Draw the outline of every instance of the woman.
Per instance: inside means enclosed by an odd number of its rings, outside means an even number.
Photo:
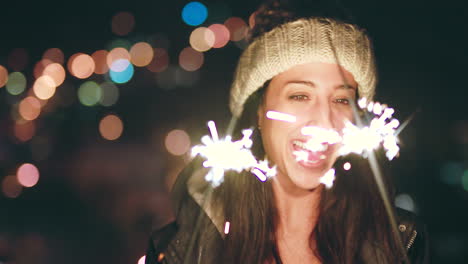
[[[341,131],[346,121],[357,121],[352,107],[359,97],[372,98],[375,89],[376,73],[370,40],[364,31],[353,25],[334,19],[319,17],[302,17],[277,1],[271,1],[261,7],[256,14],[256,24],[251,33],[252,41],[240,58],[231,91],[230,109],[238,121],[236,133],[239,137],[241,129],[254,127],[252,151],[259,161],[266,158],[277,167],[277,175],[266,182],[261,182],[248,171],[226,173],[223,184],[212,191],[204,179],[207,170],[202,167],[200,158],[196,158],[179,176],[173,191],[173,198],[177,221],[153,233],[145,263],[402,263],[408,260],[412,263],[427,263],[427,247],[424,231],[409,213],[398,210],[399,235],[392,232],[389,220],[366,161],[355,157],[338,158],[338,145],[325,143],[314,149],[308,147],[302,131],[303,127],[316,127],[326,130]],[[319,180],[333,167],[337,169],[337,178],[332,188],[326,190]],[[296,122],[284,122],[268,118],[268,111],[283,112],[295,117]],[[348,171],[340,170],[345,160],[352,160],[352,169]],[[231,223],[228,235],[224,231],[226,222]]]

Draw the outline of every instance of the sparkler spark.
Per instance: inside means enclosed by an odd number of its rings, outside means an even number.
[[[292,115],[280,112],[274,111],[267,111],[266,116],[267,118],[275,120],[288,122],[292,123],[296,122],[296,117]]]
[[[335,179],[335,169],[332,168],[320,178],[320,183],[323,183],[326,187],[327,189],[331,188]]]
[[[250,138],[252,134],[252,129],[242,130],[243,138],[237,141],[232,141],[231,136],[227,136],[223,139],[219,139],[215,123],[212,121],[208,121],[208,126],[210,130],[211,137],[207,135],[202,137],[201,141],[205,145],[197,145],[192,148],[192,156],[195,156],[199,154],[206,159],[203,163],[203,166],[207,168],[211,168],[209,172],[205,177],[205,180],[211,183],[215,188],[223,182],[225,170],[233,170],[240,172],[243,170],[250,170],[261,180],[276,175],[276,167],[270,168],[267,161],[258,162],[250,150],[253,143]],[[256,169],[255,172],[251,170]]]

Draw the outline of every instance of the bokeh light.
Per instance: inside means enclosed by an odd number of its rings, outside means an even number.
[[[154,51],[154,55],[152,60],[148,66],[146,68],[152,72],[162,72],[167,69],[169,62],[169,57],[167,52],[166,49],[160,48],[155,48]]]
[[[45,76],[48,76],[52,78],[56,87],[60,86],[64,81],[65,79],[65,69],[58,63],[54,63],[47,65],[42,74]]]
[[[23,71],[26,67],[28,63],[29,57],[27,50],[23,48],[14,48],[9,54],[7,59],[7,63],[8,67],[12,69],[14,71]]]
[[[25,163],[20,166],[17,171],[17,181],[22,185],[25,187],[32,187],[37,184],[37,183],[39,179],[39,171],[35,165],[29,163]]]
[[[68,62],[68,69],[71,74],[77,78],[82,79],[84,79],[90,77],[93,73],[95,69],[95,65],[94,61],[91,56],[88,55],[83,53],[78,53],[71,56]]]
[[[49,60],[55,63],[57,63],[63,65],[64,61],[64,53],[58,48],[51,48],[47,50],[44,53],[42,58],[45,59]]]
[[[0,88],[6,85],[7,81],[8,81],[8,70],[6,68],[1,65],[0,66]]]
[[[129,63],[127,66],[127,68],[120,72],[115,72],[117,71],[110,70],[109,75],[111,79],[114,83],[118,83],[120,84],[128,82],[133,76],[134,72],[134,69],[133,65]],[[120,62],[115,62],[118,63]]]
[[[208,11],[206,7],[206,6],[199,2],[195,1],[194,1],[185,5],[183,9],[182,10],[182,18],[185,23],[191,26],[197,26],[203,23],[206,19],[208,15]]]
[[[18,197],[21,193],[22,191],[22,187],[15,176],[14,175],[10,175],[3,178],[2,185],[2,191],[4,195],[5,196],[9,198],[14,198]]]
[[[81,103],[86,106],[92,106],[98,103],[101,99],[102,93],[101,88],[96,82],[92,81],[87,81],[80,85],[78,89],[78,98]]]
[[[248,27],[244,20],[238,17],[232,17],[228,19],[227,19],[224,24],[228,29],[230,32],[230,40],[233,41],[239,41],[245,38],[248,32]]]
[[[118,47],[123,48],[127,50],[129,50],[132,45],[132,44],[129,40],[125,39],[115,39],[106,45],[106,50],[111,50]]]
[[[190,47],[186,47],[180,52],[179,57],[179,65],[184,69],[188,71],[195,71],[199,69],[203,64],[204,60],[204,54],[195,50]]]
[[[248,21],[250,29],[251,29],[255,26],[255,22],[257,11],[256,11],[252,13],[249,17]]]
[[[142,67],[146,66],[152,61],[154,54],[154,53],[153,49],[151,45],[145,42],[139,42],[135,44],[134,44],[130,50],[130,53],[131,61],[135,66]]]
[[[34,93],[39,99],[46,100],[50,98],[55,94],[56,88],[54,80],[50,77],[46,75],[44,75],[40,77],[34,82],[33,89]]]
[[[95,68],[94,73],[99,74],[104,74],[108,72],[109,70],[109,68],[107,62],[108,51],[104,50],[97,50],[99,51],[95,51],[91,56],[93,59],[95,64]]]
[[[135,24],[135,20],[133,14],[132,14],[128,12],[119,12],[113,16],[111,23],[112,31],[115,34],[119,36],[124,36],[130,33],[134,28]]]
[[[131,57],[129,53],[126,49],[121,47],[117,47],[117,48],[112,49],[107,56],[107,64],[110,70],[116,72],[121,72],[127,69],[127,68],[130,63]]]
[[[410,211],[415,212],[416,208],[414,201],[410,195],[406,194],[403,193],[396,196],[395,201],[395,206]]]
[[[188,135],[185,131],[176,129],[169,132],[165,139],[165,144],[167,151],[173,155],[178,156],[185,154],[190,148],[191,143],[190,139]]]
[[[191,35],[189,40],[191,47],[197,51],[202,52],[206,51],[212,48],[215,42],[215,36],[213,32],[209,29],[205,27],[199,27],[192,31]]]
[[[8,80],[6,84],[6,88],[8,92],[12,95],[18,95],[22,93],[26,88],[26,78],[23,73],[19,72],[13,72],[8,76]]]
[[[42,76],[43,72],[48,65],[53,63],[54,62],[48,59],[43,59],[39,61],[34,65],[33,74],[35,79],[40,78],[38,77]]]
[[[39,115],[41,111],[41,104],[39,100],[32,96],[27,96],[29,97],[24,98],[19,104],[18,112],[24,120],[26,120],[30,121],[36,119]]]
[[[462,175],[463,175],[463,166],[461,163],[450,161],[442,165],[440,173],[441,173],[441,180],[445,183],[451,185],[456,185],[460,184]]]
[[[101,135],[104,139],[111,140],[115,140],[119,138],[122,134],[123,130],[123,123],[121,119],[118,116],[110,114],[101,119],[101,120],[99,124],[99,131]]]
[[[230,32],[226,26],[221,24],[214,24],[207,27],[214,33],[215,39],[215,40],[213,44],[213,48],[221,48],[223,47],[229,42],[230,38]]]
[[[34,122],[26,121],[28,122],[16,122],[14,128],[14,134],[17,139],[22,142],[25,142],[31,139],[35,134],[36,128]]]
[[[465,170],[462,177],[462,185],[465,191],[468,191],[468,170]]]
[[[118,87],[114,84],[110,82],[105,82],[100,85],[102,91],[102,95],[100,100],[100,104],[104,106],[111,106],[115,104],[118,100],[119,96],[119,92]]]
[[[145,264],[146,259],[146,255],[143,256],[139,259],[137,264]]]

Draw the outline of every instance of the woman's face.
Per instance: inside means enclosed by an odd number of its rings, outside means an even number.
[[[320,184],[320,179],[332,166],[337,158],[338,146],[325,144],[320,151],[309,151],[301,147],[310,137],[302,135],[301,128],[308,126],[313,126],[328,129],[333,129],[341,133],[345,120],[352,121],[352,111],[351,100],[355,100],[357,84],[352,75],[343,69],[344,76],[346,80],[346,86],[337,64],[317,63],[309,63],[296,66],[274,77],[270,82],[258,111],[259,123],[264,147],[269,160],[277,165],[277,179],[282,186],[292,191],[305,190],[312,190]],[[268,111],[274,111],[296,116],[296,122],[292,123],[270,119],[265,116]],[[298,161],[297,152],[308,153]]]

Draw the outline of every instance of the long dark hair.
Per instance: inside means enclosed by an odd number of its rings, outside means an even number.
[[[401,262],[395,234],[392,233],[389,220],[367,161],[357,156],[347,156],[338,159],[334,166],[337,176],[332,189],[323,189],[319,206],[319,219],[310,236],[310,241],[316,241],[315,255],[324,263],[340,263],[347,264],[364,262],[363,247],[372,249],[388,263],[397,263]],[[278,221],[278,215],[274,199],[271,182],[261,182],[249,172],[245,171],[240,173],[232,172],[226,173],[223,184],[215,189],[213,202],[221,205],[225,219],[231,223],[230,231],[224,240],[224,244],[218,253],[222,258],[224,263],[272,263],[276,245],[275,231]],[[272,29],[280,24],[292,21],[298,18],[289,6],[279,1],[275,0],[262,5],[256,15],[256,24],[251,33],[252,39]],[[257,112],[269,83],[268,81],[263,87],[248,98],[233,137],[241,135],[242,129],[254,127],[252,150],[257,159],[263,159],[265,155],[260,134],[257,128]],[[342,166],[345,161],[350,161],[352,165],[351,171],[344,171]],[[393,190],[388,180],[387,185],[391,201],[393,197]]]

